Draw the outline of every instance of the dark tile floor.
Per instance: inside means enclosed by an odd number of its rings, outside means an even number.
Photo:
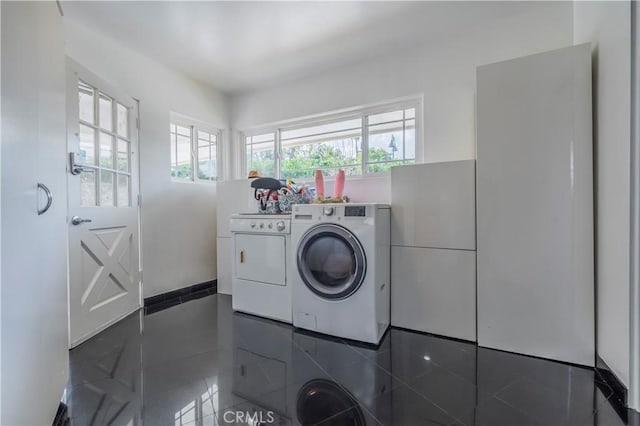
[[[229,296],[216,295],[190,301],[146,316],[134,314],[71,351],[70,382],[66,391],[73,425],[122,425],[133,426],[259,424],[292,425],[497,425],[601,425],[612,426],[624,424],[607,401],[611,394],[606,385],[596,386],[594,371],[478,347],[472,344],[394,329],[390,330],[377,350],[334,339],[301,333],[286,325],[232,312]]]

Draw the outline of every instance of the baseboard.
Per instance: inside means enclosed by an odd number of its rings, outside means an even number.
[[[68,407],[64,402],[60,402],[57,412],[53,421],[52,426],[70,426],[70,420],[69,416]]]
[[[426,331],[414,329],[409,328],[395,325],[390,325],[390,328],[424,335],[433,336],[439,338],[455,341],[463,343],[473,344],[478,346],[477,341],[460,338]]]
[[[217,280],[213,280],[197,284],[146,298],[144,300],[145,315],[151,314],[175,305],[183,303],[190,300],[196,299],[217,293]]]
[[[598,376],[613,392],[612,396],[609,399],[610,404],[625,423],[628,416],[627,403],[628,405],[628,391],[622,382],[615,374],[605,361],[598,355],[596,357],[596,364],[595,371]]]

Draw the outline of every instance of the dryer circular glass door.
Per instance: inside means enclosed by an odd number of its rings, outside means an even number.
[[[364,279],[366,272],[366,259],[364,251],[356,236],[347,229],[335,224],[322,224],[309,229],[303,236],[298,247],[297,258],[297,265],[300,276],[308,288],[317,295],[326,299],[337,300],[346,298],[358,290]]]

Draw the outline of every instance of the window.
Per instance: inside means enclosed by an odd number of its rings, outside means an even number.
[[[326,176],[335,176],[340,168],[350,175],[360,175],[384,172],[394,166],[414,163],[416,158],[416,114],[419,109],[420,102],[414,99],[403,104],[396,104],[363,109],[340,114],[327,114],[318,118],[296,122],[290,122],[282,126],[274,125],[270,132],[245,133],[246,171],[257,170],[264,176],[270,176],[286,178],[313,178],[316,169],[321,169]]]
[[[263,176],[275,176],[276,172],[275,159],[275,133],[266,133],[247,137],[246,138],[246,162],[247,170],[255,170],[260,171]]]
[[[300,178],[313,177],[316,169],[322,169],[326,175],[332,176],[336,175],[339,169],[344,169],[346,174],[353,175],[361,174],[362,154],[361,146],[362,136],[362,118],[356,118],[290,130],[281,130],[280,134],[281,150],[281,176]]]
[[[79,79],[78,86],[79,139],[80,139],[78,156],[75,161],[83,167],[80,176],[80,205],[87,207],[131,207],[131,137],[130,120],[131,110],[114,98]]]
[[[175,180],[190,181],[216,181],[218,176],[218,142],[221,132],[205,125],[173,120],[170,125],[171,167],[171,175]]]
[[[192,128],[171,123],[170,127],[171,141],[171,176],[176,178],[187,179],[191,180],[193,176],[192,151],[191,146],[192,132]]]
[[[201,130],[197,130],[197,177],[201,180],[217,180],[217,151],[217,135]]]
[[[410,108],[395,111],[367,116],[368,151],[367,162],[367,173],[373,173],[387,171],[393,166],[408,164],[415,162],[415,138],[416,134],[415,115],[416,108]]]

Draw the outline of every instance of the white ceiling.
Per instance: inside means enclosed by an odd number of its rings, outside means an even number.
[[[109,37],[119,43],[229,94],[250,90],[357,62],[408,46],[435,40],[481,22],[486,24],[509,15],[523,13],[540,6],[545,2],[474,2],[328,1],[274,2],[212,1],[67,1],[63,3],[64,17]]]

